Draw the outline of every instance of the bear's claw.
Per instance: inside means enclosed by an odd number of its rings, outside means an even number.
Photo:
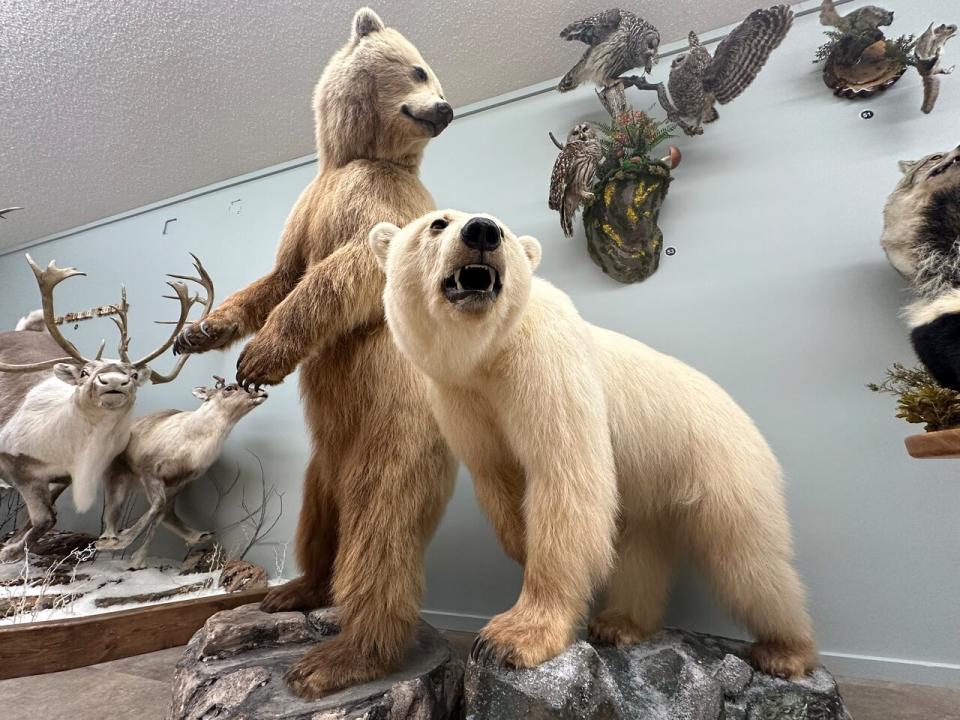
[[[517,666],[513,659],[512,652],[505,648],[501,648],[491,641],[485,638],[481,635],[478,635],[471,648],[470,655],[471,660],[478,664],[483,665],[493,664],[499,667],[510,669],[516,669]]]

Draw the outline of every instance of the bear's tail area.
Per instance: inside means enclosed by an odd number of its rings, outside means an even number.
[[[46,332],[46,326],[43,319],[43,311],[38,309],[29,313],[29,314],[19,320],[15,328],[16,331],[23,331]]]
[[[918,358],[940,385],[960,392],[960,289],[952,289],[932,299],[927,298],[916,301],[905,309],[904,314],[910,333],[911,342]]]
[[[583,80],[582,76],[584,71],[589,50],[577,63],[574,67],[563,76],[557,87],[560,93],[571,91],[580,85]]]

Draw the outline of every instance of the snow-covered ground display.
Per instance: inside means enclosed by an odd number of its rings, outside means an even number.
[[[229,590],[221,586],[221,575],[225,562],[222,550],[217,547],[194,551],[181,563],[167,559],[150,559],[145,569],[131,570],[130,559],[95,551],[92,537],[72,533],[53,533],[52,543],[55,547],[47,549],[41,554],[31,554],[20,562],[0,565],[0,627],[22,623],[67,619],[170,602],[223,594]],[[270,583],[284,582],[279,579]]]

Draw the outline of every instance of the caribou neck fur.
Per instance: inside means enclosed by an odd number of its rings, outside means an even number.
[[[84,386],[70,385],[55,377],[49,377],[30,389],[21,405],[7,423],[0,428],[0,453],[31,458],[41,463],[49,477],[71,477],[74,501],[78,510],[85,511],[93,504],[101,477],[112,459],[126,447],[130,435],[132,402],[117,409],[100,407],[88,397]]]

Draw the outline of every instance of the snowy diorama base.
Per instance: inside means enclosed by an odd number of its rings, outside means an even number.
[[[261,599],[267,589],[266,572],[261,568],[242,561],[210,563],[210,559],[222,556],[213,549],[192,551],[185,562],[152,559],[144,569],[131,570],[129,560],[94,551],[94,538],[80,533],[50,532],[24,560],[0,565],[0,679],[68,669],[184,644],[212,613]]]
[[[754,671],[745,661],[747,645],[736,641],[677,630],[664,630],[642,644],[621,649],[578,642],[555,659],[533,669],[507,670],[487,664],[468,662],[465,677],[465,715],[472,720],[499,720],[503,718],[556,718],[566,720],[722,720],[851,720],[833,678],[823,667],[800,681],[783,681]]]
[[[80,533],[52,532],[43,538],[36,550],[19,562],[0,564],[0,626],[84,617],[134,607],[144,607],[173,600],[183,600],[221,595],[225,591],[219,587],[220,567],[195,572],[176,560],[151,559],[145,569],[131,570],[129,559],[93,551],[94,538]]]
[[[447,641],[433,628],[421,620],[399,670],[385,678],[343,690],[314,701],[304,700],[291,693],[283,679],[286,672],[313,646],[328,640],[338,632],[336,611],[332,609],[265,614],[255,605],[247,605],[213,615],[191,640],[176,670],[169,720],[268,718],[279,720],[345,720],[364,718],[387,718],[399,720],[459,718],[463,665]]]

